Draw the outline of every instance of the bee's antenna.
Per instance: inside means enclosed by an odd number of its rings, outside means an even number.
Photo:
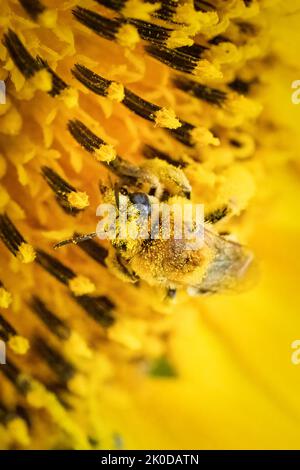
[[[64,240],[54,245],[54,249],[57,249],[69,244],[74,244],[76,245],[85,241],[91,240],[97,236],[97,234],[96,232],[92,232],[92,233],[81,235],[75,236],[69,239]]]

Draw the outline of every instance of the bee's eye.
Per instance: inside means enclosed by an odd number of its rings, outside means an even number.
[[[150,205],[149,199],[147,194],[140,192],[136,192],[138,193],[133,193],[130,195],[130,199],[133,204],[138,204],[147,206],[151,206]]]
[[[140,192],[136,192],[138,193],[132,193],[130,196],[130,202],[131,200],[132,204],[137,205],[144,206],[145,210],[148,213],[150,213],[151,207],[151,205],[147,194]]]

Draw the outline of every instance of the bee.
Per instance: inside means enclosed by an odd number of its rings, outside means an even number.
[[[185,204],[189,203],[188,185],[181,169],[177,168],[171,181],[166,179],[162,181],[156,169],[161,170],[162,164],[156,162],[152,167],[158,176],[159,182],[159,191],[147,188],[142,184],[134,185],[125,181],[109,186],[100,185],[100,189],[104,202],[110,204],[115,208],[116,218],[114,224],[115,236],[110,239],[110,245],[109,253],[105,261],[107,266],[122,280],[135,283],[139,281],[143,281],[154,287],[161,287],[165,289],[169,297],[173,297],[178,289],[184,289],[191,295],[206,295],[218,293],[235,289],[243,284],[247,278],[253,264],[254,256],[247,248],[236,242],[227,239],[225,235],[218,234],[213,225],[228,215],[228,208],[221,208],[204,218],[199,232],[191,230],[191,224],[194,228],[194,221],[182,222],[189,225],[186,230],[182,230],[182,237],[175,236],[175,213],[170,210],[170,229],[169,236],[165,237],[164,228],[161,223],[161,201],[164,201],[163,208],[171,207],[175,204],[183,208]],[[121,227],[122,216],[120,204],[122,198],[126,198],[128,202],[126,223],[138,233],[142,227],[146,236],[140,237],[124,236],[124,227]],[[77,244],[99,236],[99,231],[84,235],[78,235],[57,244],[56,248],[70,243]],[[201,233],[201,243],[197,246],[191,242],[190,233],[195,237]],[[171,165],[163,161],[164,169]],[[145,178],[146,184],[154,178]],[[106,230],[110,229],[112,225],[106,224]],[[158,207],[156,211],[153,216],[154,208]],[[161,172],[164,176],[167,172]],[[152,235],[155,228],[155,236]]]

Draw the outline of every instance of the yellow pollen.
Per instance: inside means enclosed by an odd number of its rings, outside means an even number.
[[[194,75],[198,76],[203,80],[210,80],[217,81],[222,79],[223,75],[221,71],[214,65],[207,60],[203,59],[198,62],[197,66],[194,71]]]
[[[69,287],[75,296],[78,296],[90,294],[94,292],[96,288],[95,287],[95,286],[89,279],[84,276],[79,275],[69,281]]]
[[[179,23],[187,24],[191,24],[197,22],[197,13],[191,3],[185,3],[181,5],[178,5],[177,10],[175,16],[176,21]]]
[[[6,114],[11,107],[12,105],[11,101],[7,95],[5,98],[5,103],[1,102],[0,111],[0,116],[2,116]]]
[[[110,162],[116,158],[116,152],[113,146],[109,144],[102,144],[100,148],[95,150],[94,153],[95,156],[98,161]]]
[[[72,207],[81,210],[89,206],[89,196],[84,192],[78,192],[72,191],[74,192],[69,193],[67,197],[68,201]]]
[[[17,255],[18,260],[25,264],[27,264],[32,262],[35,260],[36,254],[34,249],[33,246],[25,242],[23,242],[20,246]]]
[[[149,21],[151,18],[151,13],[155,12],[156,10],[160,8],[160,3],[152,3],[154,4],[146,3],[142,2],[144,1],[136,0],[128,0],[122,10],[122,15],[126,16],[125,17],[138,19],[146,21]]]
[[[122,99],[123,101],[125,95],[124,90],[124,86],[120,83],[116,82],[112,82],[109,87],[107,91],[107,96],[111,101],[122,102]]]
[[[35,73],[33,77],[31,77],[31,81],[35,88],[42,91],[47,92],[51,90],[52,88],[52,77],[48,70],[43,69]]]
[[[0,209],[2,210],[6,207],[10,200],[10,197],[8,193],[4,187],[0,185]]]
[[[109,330],[108,334],[110,339],[125,346],[133,351],[137,351],[141,349],[142,343],[140,338],[139,331],[134,331],[137,330],[137,325],[132,325],[132,322],[126,320],[115,325]]]
[[[61,98],[69,109],[73,108],[77,106],[78,106],[78,92],[76,89],[72,88],[65,88],[59,96],[59,98]]]
[[[92,351],[81,337],[77,332],[72,331],[72,332],[69,339],[67,340],[66,345],[66,351],[74,354],[75,351],[75,353],[77,358],[91,359],[93,355]]]
[[[0,117],[0,124],[1,132],[4,134],[11,136],[15,136],[19,134],[22,128],[22,124],[23,124],[21,115],[19,113],[14,107],[11,107],[5,115]]]
[[[30,442],[30,438],[28,432],[28,430],[26,424],[24,420],[20,418],[15,418],[12,420],[8,422],[7,427],[8,432],[10,432],[14,439],[19,445],[24,446],[29,446]]]
[[[175,113],[172,109],[166,108],[161,108],[155,115],[155,123],[158,127],[162,127],[170,129],[176,129],[178,128],[182,125],[178,118],[176,117]]]
[[[56,26],[57,18],[57,11],[53,10],[48,10],[47,8],[47,10],[40,14],[38,18],[39,24],[46,28],[52,28]]]
[[[190,38],[186,32],[182,30],[176,30],[171,33],[171,34],[166,43],[167,48],[176,48],[186,46],[191,46],[194,44],[194,40]]]
[[[0,307],[3,308],[8,308],[10,305],[12,301],[12,297],[11,293],[7,291],[4,287],[0,287]]]
[[[219,139],[213,136],[213,135],[207,128],[203,127],[197,127],[190,131],[190,134],[192,138],[192,139],[196,146],[203,147],[209,145],[217,146],[221,144],[220,143]]]
[[[226,42],[222,43],[217,46],[212,47],[207,57],[211,60],[216,64],[220,64],[231,63],[238,61],[240,57],[239,56],[239,52],[237,47],[233,44],[229,42]]]
[[[56,397],[57,396],[46,389],[38,382],[31,380],[31,388],[26,397],[29,404],[35,408],[46,408],[50,414],[54,422],[58,424],[67,433],[72,436],[75,448],[88,449],[89,447],[86,441],[86,438],[80,427],[74,423]]]
[[[262,106],[261,104],[242,95],[234,95],[228,103],[227,102],[226,108],[234,115],[238,115],[243,114],[241,115],[245,116],[250,119],[254,119],[260,114],[262,110]]]
[[[11,349],[17,354],[21,355],[25,355],[29,349],[29,343],[27,339],[21,336],[16,335],[12,337],[9,340],[8,344]]]
[[[129,48],[130,49],[134,49],[136,45],[140,40],[140,38],[137,29],[132,25],[126,24],[122,26],[121,26],[116,35],[116,39],[118,43],[119,44],[123,47]]]
[[[87,395],[89,388],[88,390],[88,385],[89,385],[86,379],[83,375],[77,374],[68,382],[68,386],[69,390],[77,395],[82,396]]]

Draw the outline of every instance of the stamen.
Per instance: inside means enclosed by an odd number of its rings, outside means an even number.
[[[185,73],[197,75],[197,67],[199,62],[199,58],[194,55],[196,54],[200,54],[206,49],[201,46],[196,45],[189,47],[181,47],[176,49],[172,49],[162,46],[153,45],[149,45],[144,48],[152,57],[174,69]]]
[[[165,46],[173,48],[193,44],[193,41],[184,30],[175,30],[161,26],[139,19],[135,15],[134,10],[131,10],[134,16],[126,19],[109,19],[93,11],[79,7],[73,10],[73,14],[77,20],[102,37],[109,40],[115,40],[124,46],[132,47],[138,42],[140,38],[146,41],[158,44],[164,44]]]
[[[21,336],[19,336],[15,329],[10,325],[10,323],[5,320],[3,316],[0,315],[0,337],[3,341],[8,343],[9,347],[17,354],[22,355],[26,354],[29,348],[29,343],[27,339]]]
[[[150,159],[158,158],[165,161],[170,164],[176,167],[181,168],[185,168],[187,165],[187,163],[180,159],[176,160],[169,155],[163,152],[152,146],[148,145],[144,145],[142,151],[145,158]]]
[[[8,342],[10,338],[17,335],[17,333],[15,329],[0,315],[0,337],[4,342]]]
[[[37,296],[33,296],[30,305],[32,309],[37,315],[42,322],[48,327],[51,332],[61,340],[68,340],[71,334],[71,331],[67,324],[51,311],[47,307],[43,301]]]
[[[31,77],[44,68],[42,64],[41,64],[34,58],[30,54],[26,49],[19,38],[10,28],[7,33],[4,34],[4,38],[3,43],[8,50],[11,57],[13,61],[22,74],[27,78]]]
[[[238,78],[228,84],[229,88],[230,88],[238,93],[246,95],[250,92],[251,85],[253,84],[253,81],[246,81]]]
[[[86,313],[98,323],[104,327],[108,327],[112,325],[115,320],[112,314],[112,310],[115,308],[115,304],[108,298],[104,296],[95,297],[84,295],[85,296],[76,297],[75,299],[78,304],[86,311]]]
[[[205,51],[209,49],[205,46],[198,44],[194,43],[193,45],[189,46],[185,46],[177,48],[177,52],[182,53],[195,58],[196,59],[200,59]]]
[[[192,80],[187,79],[184,77],[176,76],[172,81],[175,86],[181,90],[197,98],[207,102],[214,105],[221,106],[226,99],[226,92],[197,83]]]
[[[51,392],[50,388],[47,387],[35,381],[32,381],[32,377],[21,372],[21,371],[11,360],[7,359],[6,364],[1,366],[0,370],[13,385],[16,389],[20,393],[25,396],[28,396],[30,404],[32,402],[34,406],[40,407],[40,398],[44,399],[43,400],[51,398],[51,402],[55,398],[62,406],[66,408],[60,397]],[[17,412],[20,417],[30,426],[30,420],[26,411],[23,407],[17,407]],[[42,392],[41,396],[37,396],[36,401],[34,395],[30,397],[30,393],[36,391],[36,385],[38,385],[38,389]],[[48,405],[45,406],[52,415],[51,407],[48,400]],[[55,415],[55,411],[53,414]]]
[[[90,296],[85,293],[79,293],[74,291],[72,296],[81,307],[83,307],[86,312],[99,323],[104,326],[110,326],[114,321],[110,311],[115,307],[114,303],[106,297],[102,296],[94,297]],[[37,256],[37,262],[52,275],[61,282],[67,285],[72,289],[69,283],[73,282],[81,276],[76,277],[75,273],[61,263],[53,257],[38,249]]]
[[[70,394],[70,392],[66,386],[67,384],[63,382],[54,382],[56,383],[47,384],[47,390],[54,395],[60,404],[66,411],[70,411],[74,410],[74,406],[71,405],[67,398],[69,398]],[[70,450],[69,446],[67,450]]]
[[[11,421],[17,417],[17,416],[16,412],[13,411],[8,409],[1,401],[0,404],[0,423],[4,425],[5,426]]]
[[[60,352],[59,352],[51,346],[50,346],[40,337],[35,338],[35,345],[38,352],[43,358],[47,363],[48,365],[63,383],[67,382],[75,376],[76,370],[74,366],[62,356]]]
[[[36,255],[33,247],[26,242],[20,233],[13,224],[6,214],[2,214],[4,215],[0,215],[0,237],[4,243],[14,256],[16,256],[21,262],[25,263],[29,263],[34,261]]]
[[[29,415],[29,411],[24,406],[18,405],[17,404],[16,411],[17,415],[25,422],[29,429],[30,428],[32,427],[32,421],[30,416]]]
[[[125,17],[136,18],[144,20],[148,20],[148,16],[150,16],[161,19],[165,21],[173,22],[172,18],[175,14],[178,6],[178,2],[174,0],[163,0],[159,1],[155,0],[149,0],[141,1],[143,8],[137,9],[137,3],[131,0],[95,0],[100,4],[125,16]]]
[[[166,41],[170,36],[173,30],[163,27],[147,22],[139,20],[132,19],[127,20],[136,27],[138,31],[141,38],[147,41],[155,43],[162,43]]]
[[[161,0],[159,1],[160,5],[160,8],[153,13],[153,16],[157,18],[161,19],[165,21],[173,22],[173,17],[175,16],[178,5],[178,1],[174,0]],[[155,2],[157,0],[148,0],[150,4],[151,3]]]
[[[145,100],[141,98],[137,95],[125,88],[125,96],[122,102],[125,106],[138,115],[145,119],[153,122],[157,125],[161,127],[165,127],[171,129],[176,129],[182,125],[173,112],[169,111],[170,115],[168,117],[168,111],[164,108],[162,108]]]
[[[77,6],[72,12],[76,19],[82,24],[86,26],[100,36],[108,40],[116,40],[121,46],[133,48],[139,40],[139,36],[135,27],[122,19],[109,19],[97,13],[87,9]]]
[[[31,388],[31,384],[29,378],[24,375],[16,365],[12,363],[9,359],[7,359],[5,364],[0,367],[0,372],[4,372],[3,373],[6,377],[15,387],[20,393],[25,395],[29,392]]]
[[[45,92],[49,92],[52,88],[52,76],[42,63],[41,63],[33,57],[30,54],[24,46],[19,38],[10,28],[4,36],[3,43],[7,49],[14,63],[19,70],[26,79],[31,79],[36,89],[41,90]]]
[[[69,88],[69,85],[66,84],[52,69],[49,65],[47,61],[43,59],[39,56],[37,56],[36,60],[38,64],[39,64],[49,72],[52,78],[52,87],[50,91],[48,91],[48,94],[53,97],[55,97],[59,95],[65,90]]]
[[[91,239],[85,239],[80,243],[78,243],[79,248],[81,248],[84,252],[88,254],[88,256],[103,266],[106,267],[105,260],[108,255],[108,250],[95,241]],[[80,237],[82,237],[82,235],[75,233],[73,237],[77,239]]]
[[[193,141],[192,140],[191,131],[196,128],[191,124],[186,122],[183,122],[182,126],[178,129],[169,131],[176,140],[189,147],[193,147],[194,145]]]
[[[112,81],[108,80],[93,72],[86,67],[80,64],[75,64],[74,68],[71,70],[76,79],[80,81],[82,84],[95,93],[101,96],[107,96],[109,86],[111,85]]]
[[[62,283],[68,286],[71,291],[73,295],[78,296],[89,294],[95,291],[95,286],[89,279],[84,276],[80,275],[76,275],[72,270],[64,265],[59,261],[55,258],[48,254],[42,250],[37,250],[37,262],[50,274]]]
[[[252,23],[244,21],[240,21],[236,23],[239,27],[240,28],[240,32],[244,34],[249,36],[253,36],[258,33],[259,29],[259,28],[257,24],[256,25]]]
[[[42,167],[42,172],[43,176],[50,187],[56,196],[56,200],[63,209],[63,210],[69,214],[75,215],[82,211],[87,207],[89,203],[87,194],[83,192],[79,192],[56,173],[56,172],[47,166]]]
[[[172,48],[187,46],[191,46],[193,44],[193,40],[189,38],[188,34],[181,30],[175,30],[144,21],[137,19],[133,19],[131,18],[126,21],[130,24],[136,27],[140,37],[144,40],[156,44],[160,44]]]
[[[76,275],[72,270],[64,265],[54,257],[48,254],[42,250],[37,250],[37,255],[36,260],[38,264],[42,267],[50,274],[62,283],[68,285],[70,280],[75,279]]]
[[[180,127],[181,123],[176,117],[174,112],[171,110],[166,108],[162,108],[145,100],[126,88],[124,88],[124,94],[121,101],[126,107],[144,119],[154,122],[158,126],[173,129]],[[102,77],[99,75],[94,73],[84,66],[77,64],[72,72],[77,79],[89,89],[100,96],[109,97],[109,91],[112,84],[115,83]]]
[[[230,40],[226,37],[222,35],[217,35],[208,41],[210,45],[211,44],[214,45],[218,45],[225,42],[230,42]]]
[[[42,14],[45,10],[45,7],[40,0],[19,0],[19,1],[22,6],[26,11],[32,18],[32,19],[37,20],[38,16]]]
[[[202,0],[194,0],[194,7],[196,11],[208,12],[209,11],[215,11],[215,8],[210,2]]]
[[[204,127],[196,127],[193,125],[184,121],[180,121],[182,122],[182,126],[177,129],[169,130],[173,137],[184,145],[191,147],[201,147],[209,145],[218,146],[220,142],[218,138],[213,135],[212,132]]]
[[[122,23],[120,19],[110,19],[103,16],[97,13],[82,7],[76,5],[76,8],[72,10],[73,15],[78,21],[106,39],[110,40],[114,40],[119,29]]]
[[[98,4],[102,5],[110,9],[119,13],[123,16],[129,18],[135,18],[143,20],[149,20],[150,16],[154,16],[156,10],[160,9],[160,3],[155,0],[100,0],[96,0]]]
[[[232,146],[236,148],[240,148],[242,147],[242,143],[236,139],[233,138],[229,140],[229,142]]]
[[[77,120],[70,120],[68,123],[68,129],[71,134],[78,143],[90,153],[94,155],[97,160],[103,163],[105,162],[109,162],[115,159],[116,155],[115,151],[112,145],[105,143],[102,139],[97,136],[84,125],[81,121]]]
[[[124,7],[124,6],[128,0],[96,0],[97,3],[106,7],[117,12],[120,12]]]

